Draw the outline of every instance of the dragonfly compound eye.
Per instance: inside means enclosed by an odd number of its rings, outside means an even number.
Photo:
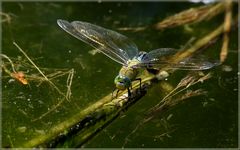
[[[122,76],[118,75],[115,79],[114,82],[116,86],[117,89],[121,90],[125,90],[125,89],[130,87],[131,83],[131,80],[129,78]]]

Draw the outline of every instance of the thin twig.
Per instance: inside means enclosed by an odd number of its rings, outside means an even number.
[[[70,98],[72,93],[71,92],[71,87],[74,74],[74,69],[71,69],[68,76],[67,81],[67,89],[66,96],[69,100]]]
[[[14,65],[12,61],[8,56],[4,54],[0,54],[0,56],[6,59],[10,62],[12,69],[12,71],[16,73],[16,71]],[[2,63],[1,65],[3,65]]]
[[[50,81],[39,68],[28,56],[20,47],[17,43],[13,42],[13,43],[24,55],[29,61],[38,71],[44,78],[44,79],[50,83],[50,85],[52,85],[58,92],[60,94],[65,97],[61,100],[55,105],[51,108],[50,109],[50,110],[45,113],[41,115],[39,115],[41,116],[37,118],[32,120],[33,121],[39,120],[39,119],[43,118],[43,117],[57,109],[64,101],[66,99],[68,101],[69,101],[68,97],[62,92],[60,90],[51,80]]]
[[[44,78],[52,84],[54,83],[51,83],[51,82],[44,74],[37,66],[28,56],[19,46],[16,42],[13,42],[13,43],[20,51],[20,53],[21,51],[24,55],[29,61],[39,72]]]
[[[64,96],[66,99],[66,95],[63,94],[60,90],[52,81],[47,78],[47,76],[45,76],[45,75],[40,69],[28,56],[20,47],[16,42],[13,42],[13,43],[20,51],[20,53],[21,51],[24,55],[29,61],[38,71],[45,79],[47,81],[56,89],[59,93],[60,94]]]
[[[11,17],[8,13],[0,12],[0,15],[6,18],[1,19],[0,23],[1,21],[1,23],[5,22],[10,23],[11,21]]]
[[[223,43],[220,55],[220,62],[223,63],[227,57],[228,52],[229,38],[229,33],[231,28],[232,12],[232,1],[230,0],[225,0],[225,9],[226,11],[225,15],[224,28]]]

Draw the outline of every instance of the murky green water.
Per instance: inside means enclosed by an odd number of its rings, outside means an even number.
[[[224,15],[220,15],[211,21],[185,27],[180,27],[158,31],[151,28],[139,32],[119,31],[118,28],[151,25],[175,13],[190,7],[200,5],[191,3],[173,3],[159,2],[131,3],[127,2],[121,3],[98,3],[88,2],[70,3],[64,2],[60,3],[20,2],[3,2],[2,11],[9,14],[11,18],[10,22],[2,22],[2,53],[26,66],[15,66],[20,70],[34,78],[34,80],[30,80],[28,85],[24,85],[11,78],[4,71],[2,79],[2,143],[3,147],[17,147],[38,135],[47,134],[50,128],[68,118],[107,94],[111,93],[114,86],[113,81],[121,66],[105,56],[98,53],[93,56],[90,52],[93,48],[70,36],[57,25],[56,20],[59,19],[87,21],[119,32],[127,36],[135,42],[140,50],[147,51],[162,47],[180,48],[192,37],[202,37],[222,23]],[[130,108],[121,116],[83,146],[88,147],[176,147],[237,147],[237,131],[238,123],[237,119],[238,97],[238,48],[237,29],[231,33],[229,56],[223,65],[210,70],[214,73],[214,77],[198,86],[208,91],[207,95],[193,98],[185,103],[178,105],[145,125],[132,135],[128,136],[131,132],[144,117],[146,111],[160,101],[164,96],[158,85],[154,86],[140,101]],[[35,120],[59,103],[63,97],[53,86],[41,81],[38,77],[42,77],[37,70],[28,65],[28,61],[13,44],[13,40],[17,43],[46,75],[65,69],[60,71],[65,72],[73,68],[75,72],[72,85],[72,94],[69,102],[65,100],[58,108],[36,121]],[[207,49],[205,54],[217,60],[222,43],[220,38],[217,43]],[[67,74],[52,80],[62,92],[66,93]],[[168,78],[170,84],[176,85],[187,71],[179,71]],[[227,71],[223,71],[224,66],[231,69]],[[127,136],[129,141],[125,143]]]

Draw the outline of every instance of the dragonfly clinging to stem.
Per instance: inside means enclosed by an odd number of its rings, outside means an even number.
[[[178,50],[171,48],[162,48],[150,51],[151,52],[138,51],[137,45],[125,36],[121,34],[116,32],[90,23],[79,21],[67,22],[69,21],[59,19],[57,22],[60,27],[67,32],[76,38],[88,44],[97,49],[104,54],[115,61],[123,65],[119,72],[114,81],[115,85],[118,90],[123,90],[127,89],[130,95],[130,88],[133,80],[140,80],[140,89],[141,87],[141,78],[136,78],[140,71],[140,69],[145,69],[149,70],[154,69],[158,69],[167,64],[170,68],[186,70],[204,70],[209,69],[216,65],[215,63],[212,63],[204,59],[190,58],[185,59],[177,63],[170,62],[170,60],[166,57],[175,54]]]

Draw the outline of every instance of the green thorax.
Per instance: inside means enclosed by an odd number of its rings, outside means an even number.
[[[139,72],[138,68],[131,67],[133,66],[138,63],[139,63],[139,61],[135,59],[133,60],[131,60],[128,64],[128,66],[122,66],[122,67],[119,72],[119,75],[127,77],[131,80],[134,80],[138,74]]]

